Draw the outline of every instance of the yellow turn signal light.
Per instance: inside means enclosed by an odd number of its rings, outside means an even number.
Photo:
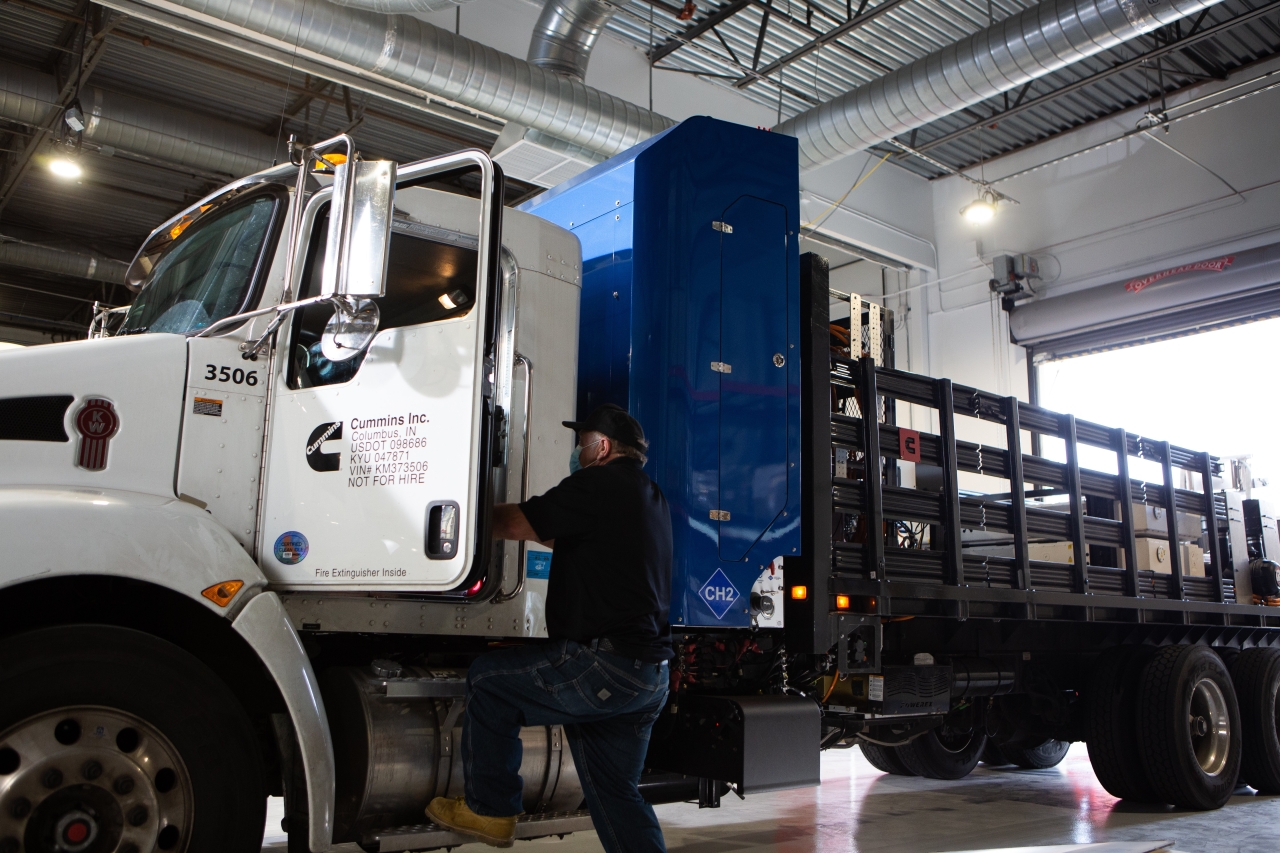
[[[850,597],[847,595],[836,595],[835,600],[835,605],[838,610],[848,610],[850,607]]]
[[[234,598],[240,589],[244,586],[244,582],[240,580],[231,580],[211,586],[203,590],[201,595],[221,607],[226,607]]]
[[[808,596],[808,591],[806,586],[799,585],[791,587],[791,598],[794,600],[805,600]]]

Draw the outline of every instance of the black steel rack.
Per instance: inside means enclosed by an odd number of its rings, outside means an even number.
[[[813,552],[786,562],[788,586],[806,586],[806,599],[787,601],[788,649],[825,653],[857,626],[903,616],[1128,623],[1138,625],[1280,627],[1280,612],[1236,600],[1233,568],[1228,553],[1226,500],[1214,487],[1222,464],[1213,456],[1089,422],[970,387],[875,365],[870,358],[846,358],[832,353],[827,332],[826,266],[819,257],[802,257],[802,298],[809,315],[802,339],[802,404],[808,416],[802,460],[806,477],[805,534]],[[1167,539],[1168,573],[1140,569],[1134,509],[1142,506],[1165,509],[1166,533],[1143,532],[1145,537]],[[934,411],[937,434],[895,426],[885,415],[903,402]],[[1003,447],[958,439],[956,425],[966,418],[992,425],[1004,435]],[[1010,556],[979,555],[966,548],[965,530],[1005,536]],[[899,459],[938,474],[939,488],[899,486]],[[1033,541],[1071,543],[1071,562],[1050,562],[1029,558]],[[990,494],[961,491],[960,475],[965,472],[1005,481],[1008,490]],[[1183,564],[1180,541],[1199,538],[1208,557],[1202,577]],[[1081,467],[1081,447],[1097,448],[1112,454],[1115,474]],[[1159,465],[1163,479],[1155,483],[1129,475],[1133,458]],[[1045,438],[1060,439],[1065,462],[1023,451],[1046,444]],[[1179,512],[1201,518],[1200,529],[1179,530]],[[850,460],[845,477],[836,476],[833,463],[837,450]],[[928,533],[902,542],[904,525]]]

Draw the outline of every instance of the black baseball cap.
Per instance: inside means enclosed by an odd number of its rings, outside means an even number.
[[[564,421],[563,425],[577,432],[597,432],[613,440],[632,447],[643,452],[649,447],[640,424],[623,409],[615,404],[603,404],[590,413],[586,419],[580,422]]]

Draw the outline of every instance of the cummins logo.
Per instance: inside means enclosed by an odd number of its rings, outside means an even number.
[[[323,444],[328,441],[341,439],[343,426],[342,422],[323,423],[316,427],[311,434],[306,445],[306,458],[310,467],[317,472],[329,472],[338,471],[340,466],[340,453],[326,453],[321,450]]]

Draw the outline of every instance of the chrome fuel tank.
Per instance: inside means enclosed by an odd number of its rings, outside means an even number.
[[[377,662],[367,667],[336,667],[325,671],[319,679],[333,734],[337,776],[334,841],[358,841],[374,830],[424,823],[424,806],[435,796],[462,796],[464,783],[460,747],[466,671],[406,667],[389,662]],[[560,726],[522,728],[523,760],[520,771],[524,786],[524,811],[531,814],[579,809],[584,797],[566,737]]]

